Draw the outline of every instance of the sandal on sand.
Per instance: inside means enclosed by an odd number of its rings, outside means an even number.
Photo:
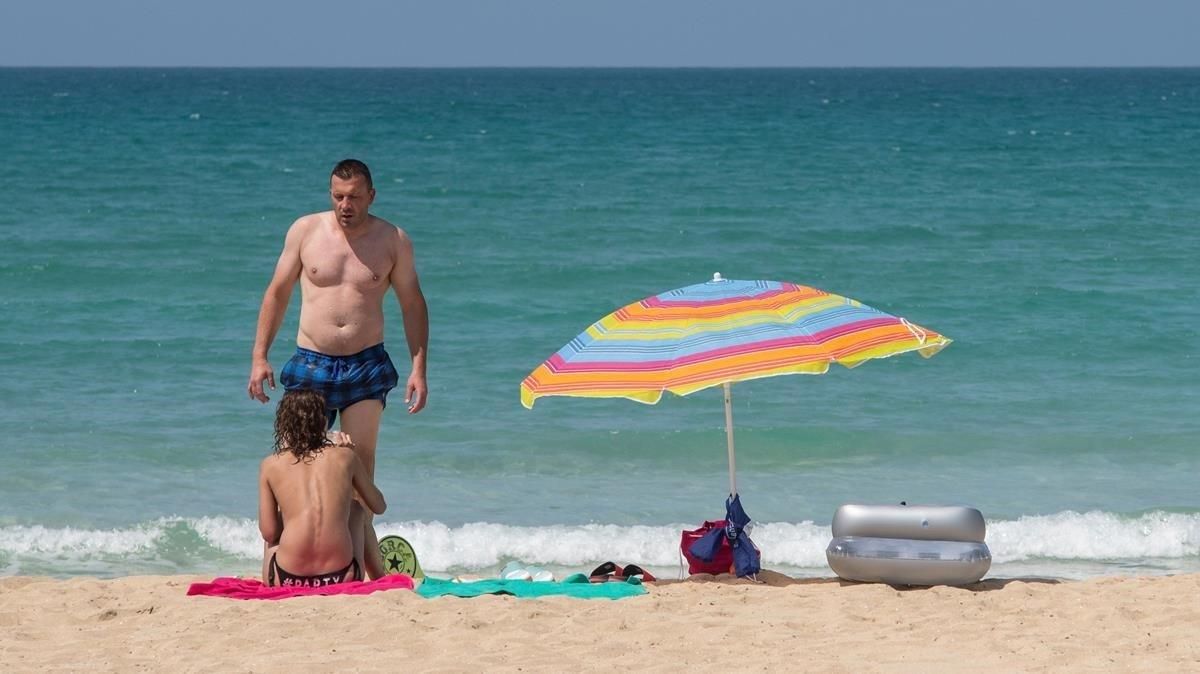
[[[656,578],[651,574],[635,564],[629,564],[615,572],[614,576],[619,579],[626,579],[637,578],[643,582],[655,582]]]
[[[531,575],[531,580],[534,582],[553,582],[555,579],[553,572],[536,566],[530,566],[526,569]]]
[[[652,582],[656,580],[654,576],[637,565],[631,564],[622,567],[610,561],[600,565],[589,574],[589,581],[593,583],[599,583],[612,581],[639,584],[643,582]]]
[[[500,571],[500,578],[503,580],[519,580],[528,581],[532,580],[532,573],[515,561],[511,561]]]
[[[614,578],[614,574],[619,573],[621,568],[611,561],[607,561],[595,568],[589,575],[589,582],[596,583],[601,583],[616,579],[620,581],[620,578]]]
[[[537,582],[550,582],[554,581],[554,575],[551,571],[535,566],[522,566],[518,561],[511,561],[500,571],[500,578],[504,580],[521,580]]]

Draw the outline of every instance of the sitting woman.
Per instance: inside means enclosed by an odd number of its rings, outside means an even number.
[[[365,513],[360,502],[377,514],[385,512],[385,500],[354,451],[348,437],[340,433],[326,434],[327,418],[325,400],[318,391],[286,391],[278,406],[275,424],[275,441],[273,453],[261,462],[259,484],[259,525],[264,541],[263,580],[267,586],[318,586],[362,579],[363,536]]]

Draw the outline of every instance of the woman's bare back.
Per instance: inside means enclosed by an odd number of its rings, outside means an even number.
[[[355,463],[359,461],[351,448],[331,446],[323,449],[309,459],[297,461],[292,454],[285,452],[267,457],[262,464],[263,489],[269,489],[282,520],[282,531],[278,537],[276,555],[279,564],[292,573],[303,574],[319,574],[343,568],[349,564],[355,553],[350,524],[353,500]]]

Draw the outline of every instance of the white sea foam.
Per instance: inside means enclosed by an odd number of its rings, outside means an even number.
[[[115,555],[138,554],[154,549],[164,532],[161,524],[149,523],[125,529],[93,530],[68,527],[64,528],[49,528],[42,526],[11,526],[0,528],[0,553],[27,556],[64,556],[82,558],[103,555]]]
[[[202,538],[213,547],[227,554],[240,557],[253,558],[262,556],[263,542],[258,526],[257,521],[230,517],[204,517],[185,521]]]
[[[601,560],[631,561],[663,569],[678,566],[681,531],[695,524],[621,526],[610,524],[522,526],[480,522],[451,526],[438,522],[380,522],[376,523],[379,535],[396,534],[407,538],[419,552],[423,566],[430,571],[495,569],[510,559],[548,566],[581,568]],[[1044,560],[1086,562],[1169,560],[1196,560],[1200,555],[1200,515],[1157,511],[1132,517],[1097,511],[1084,513],[1068,511],[1051,515],[1023,517],[1017,520],[988,522],[987,542],[997,564]],[[140,560],[161,557],[166,549],[197,539],[213,549],[213,558],[232,557],[252,562],[261,555],[262,545],[256,521],[247,518],[205,517],[197,518],[163,518],[121,529],[48,528],[43,526],[0,526],[0,562],[10,568],[16,558],[53,568],[57,559],[73,563],[127,558]],[[829,525],[781,522],[756,524],[750,532],[768,568],[820,569],[825,566],[825,548],[830,540]]]
[[[1034,558],[1096,560],[1194,557],[1200,555],[1200,515],[1159,512],[1151,512],[1132,519],[1097,511],[1082,513],[1068,511],[1052,515],[1023,517],[1015,521],[988,522],[987,542],[996,562],[1019,561]]]

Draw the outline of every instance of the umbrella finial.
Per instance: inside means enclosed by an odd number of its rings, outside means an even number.
[[[713,277],[712,282],[716,283],[725,281],[725,280],[719,272],[715,273],[714,273]]]

